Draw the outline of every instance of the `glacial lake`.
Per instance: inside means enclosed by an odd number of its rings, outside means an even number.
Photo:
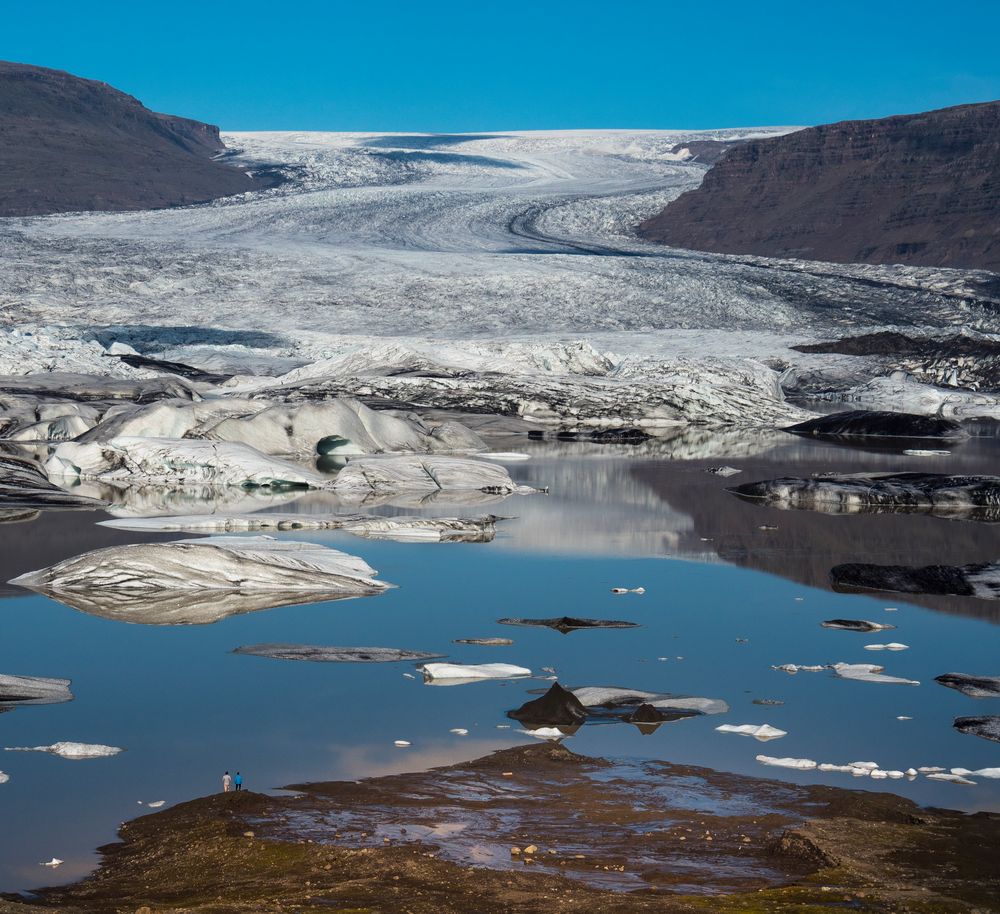
[[[565,742],[575,752],[618,758],[654,758],[764,777],[902,794],[921,803],[970,810],[1000,810],[1000,781],[981,778],[968,787],[925,779],[875,781],[846,774],[764,767],[755,755],[791,756],[835,763],[869,759],[888,769],[928,766],[979,768],[1000,765],[1000,745],[954,731],[957,716],[1000,713],[1000,700],[975,700],[933,681],[945,671],[1000,676],[1000,602],[961,597],[839,594],[829,589],[828,570],[837,563],[962,564],[1000,560],[1000,525],[904,514],[836,515],[781,510],[739,500],[725,487],[784,475],[866,471],[997,472],[1000,440],[985,435],[954,445],[950,457],[911,457],[891,447],[865,449],[800,440],[784,434],[696,432],[635,446],[504,439],[496,447],[530,453],[531,460],[507,465],[517,481],[550,488],[548,493],[484,504],[378,507],[377,514],[504,515],[493,543],[419,544],[366,540],[338,532],[309,531],[279,536],[326,544],[362,557],[397,587],[379,596],[258,611],[209,625],[161,627],[108,621],[13,587],[0,584],[0,672],[71,678],[75,701],[0,713],[0,746],[44,746],[64,739],[126,748],[115,757],[76,762],[36,752],[0,752],[0,768],[11,776],[0,788],[0,891],[18,891],[79,878],[97,865],[96,847],[114,840],[119,823],[152,810],[139,802],[176,803],[220,789],[222,771],[242,771],[249,790],[273,790],[292,783],[370,776],[449,764],[530,740],[506,714],[549,686],[547,666],[566,687],[602,685],[725,699],[731,712],[666,723],[649,736],[626,723],[587,724]],[[295,662],[232,654],[234,647],[265,642],[394,647],[439,652],[460,663],[507,662],[531,668],[537,678],[446,686],[425,685],[412,663],[354,664]],[[95,526],[104,513],[65,511],[0,524],[0,570],[4,579],[95,548],[157,537]],[[785,674],[772,665],[837,663],[882,663],[890,674],[920,681],[919,687],[838,680],[831,671]],[[642,627],[571,632],[496,624],[501,617],[550,617],[564,615],[634,621]],[[789,735],[767,743],[714,731],[721,724],[772,724]],[[866,634],[822,628],[819,622],[838,617],[896,624],[895,630]],[[275,511],[329,512],[320,494],[308,493],[275,507]],[[453,645],[454,638],[511,637],[513,646]],[[904,642],[909,650],[869,652],[864,644]],[[743,471],[726,479],[705,471],[724,463]],[[611,587],[641,587],[645,594],[613,595]],[[54,856],[66,862],[54,871],[38,865]]]

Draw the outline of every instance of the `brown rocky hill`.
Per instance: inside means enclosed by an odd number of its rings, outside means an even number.
[[[225,149],[216,126],[150,111],[134,98],[100,82],[79,78],[64,72],[0,60],[0,216],[23,216],[85,210],[134,210],[198,203],[275,184],[273,175],[251,176],[244,170],[212,159]]]
[[[1000,101],[959,106],[924,113],[817,126],[778,137],[753,141],[733,147],[709,170],[699,188],[684,194],[638,228],[643,237],[677,247],[714,252],[846,262],[891,263],[983,269],[1000,272]]]

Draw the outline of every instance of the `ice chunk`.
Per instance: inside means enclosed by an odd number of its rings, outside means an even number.
[[[896,684],[919,685],[919,681],[883,674],[884,667],[868,664],[850,664],[841,662],[831,665],[834,672],[841,678],[877,683]]]
[[[888,650],[891,651],[900,651],[909,649],[907,645],[897,642],[890,642],[883,644],[872,644],[863,646],[865,650],[874,651]]]
[[[712,714],[727,713],[730,707],[724,700],[698,697],[682,696],[616,687],[591,687],[572,688],[573,695],[587,708],[604,708],[613,709],[637,707],[642,704],[647,704],[660,710],[691,711],[703,714]]]
[[[725,478],[741,473],[743,471],[741,470],[730,466],[725,465],[721,466],[706,467],[705,472]]]
[[[975,786],[976,782],[970,780],[962,776],[950,773],[934,772],[926,775],[927,778],[931,780],[947,782],[965,786]]]
[[[980,676],[962,673],[947,673],[935,677],[935,681],[944,686],[955,689],[970,697],[977,698],[1000,698],[1000,676]]]
[[[174,438],[117,437],[106,443],[88,443],[66,442],[56,446],[45,467],[49,476],[68,480],[93,479],[108,482],[132,481],[180,486],[194,484],[230,485],[243,487],[302,488],[327,488],[328,480],[316,471],[266,455],[245,444]]]
[[[0,507],[47,507],[70,508],[97,508],[103,505],[102,501],[67,492],[50,482],[40,466],[27,459],[5,454],[0,456]]]
[[[400,740],[394,740],[394,746],[398,748],[405,748],[411,746],[411,742],[406,740]]]
[[[818,763],[810,759],[787,757],[781,758],[771,757],[764,755],[757,755],[756,760],[765,765],[803,770],[810,770],[818,767]]]
[[[0,784],[3,784],[9,782],[10,776],[4,772],[0,770]]]
[[[40,865],[52,868],[56,868],[63,864],[64,861],[59,858],[53,857],[50,861],[44,862],[40,864]]]
[[[449,730],[449,732],[456,735],[461,735],[463,736],[468,734],[468,729],[464,728],[453,728]]]
[[[982,599],[1000,599],[1000,563],[986,563],[961,566],[935,565],[920,567],[850,563],[835,566],[830,573],[831,584],[835,590],[847,592],[881,590],[902,593],[972,596]]]
[[[934,456],[950,456],[951,452],[950,450],[931,449],[904,449],[902,454],[909,456],[929,457]]]
[[[766,724],[760,725],[733,725],[725,724],[714,728],[719,732],[750,736],[760,741],[767,741],[780,738],[787,735],[787,731],[782,730]]]
[[[1000,716],[985,716],[969,716],[956,718],[953,722],[953,727],[961,733],[972,735],[994,742],[1000,742]]]
[[[937,416],[926,416],[912,413],[862,410],[854,410],[823,415],[789,427],[783,430],[802,436],[858,438],[881,437],[959,439],[968,437],[968,432],[957,422]]]
[[[498,620],[498,624],[522,626],[530,626],[549,627],[564,634],[574,631],[587,629],[608,628],[618,629],[639,627],[638,623],[619,620],[586,619],[566,616],[552,618],[528,619],[516,618],[503,618]]]
[[[799,672],[817,672],[829,669],[829,665],[803,665],[789,664],[776,665],[771,667],[773,670],[785,672],[791,674],[795,674]]]
[[[454,684],[493,679],[507,679],[531,676],[531,669],[510,664],[497,663],[468,665],[448,663],[427,663],[418,668],[428,683],[443,684]]]
[[[895,626],[890,624],[885,624],[864,620],[838,619],[834,619],[821,622],[821,626],[827,628],[837,629],[860,632],[872,632],[895,628]]]
[[[537,738],[553,741],[557,741],[562,739],[571,734],[565,733],[557,727],[542,727],[532,730],[522,730],[518,732]]]
[[[375,663],[407,661],[419,661],[444,656],[439,654],[381,647],[335,647],[289,644],[258,644],[237,647],[233,653],[287,660],[299,660],[317,662],[352,662]]]
[[[341,497],[361,499],[384,493],[432,493],[443,490],[482,491],[492,494],[529,494],[537,490],[514,483],[506,469],[493,463],[466,458],[444,457],[407,456],[401,457],[363,458],[352,460],[341,470],[333,483],[333,488]]]
[[[89,744],[67,741],[62,741],[46,746],[24,747],[5,747],[5,751],[32,752],[43,752],[55,755],[66,759],[79,760],[108,757],[116,755],[124,751],[120,748],[98,744]]]
[[[71,680],[63,679],[27,676],[0,673],[0,711],[21,705],[27,705],[59,703],[72,700],[73,696],[69,688]]]
[[[275,606],[377,594],[391,585],[373,579],[376,573],[363,559],[316,544],[259,537],[219,537],[156,543],[134,544],[99,549],[15,578],[12,583],[36,590],[82,611],[112,619],[149,624],[199,624],[217,621],[227,616]]]
[[[477,518],[431,518],[416,516],[385,517],[359,514],[339,515],[286,514],[269,512],[246,514],[211,514],[117,519],[98,522],[102,525],[119,529],[146,531],[221,532],[226,533],[265,530],[309,530],[342,529],[351,534],[370,539],[388,539],[403,542],[490,542],[495,536],[496,515],[487,515]]]

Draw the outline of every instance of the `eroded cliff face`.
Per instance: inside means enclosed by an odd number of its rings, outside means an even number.
[[[258,177],[212,158],[225,149],[216,126],[150,111],[134,98],[100,82],[83,79],[61,71],[0,61],[0,216],[28,216],[70,211],[147,209],[202,202],[267,186],[274,179]]]
[[[638,228],[643,237],[674,246],[705,251],[846,262],[890,263],[984,269],[1000,272],[1000,101],[875,120],[849,121],[809,128],[780,137],[752,141],[731,148],[706,175],[702,185],[680,197]]]

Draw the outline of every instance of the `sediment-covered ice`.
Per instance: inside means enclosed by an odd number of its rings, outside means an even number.
[[[832,567],[830,573],[831,586],[836,590],[846,592],[857,591],[881,591],[903,593],[968,596],[983,599],[1000,599],[1000,563],[987,563],[962,566],[934,565],[922,567],[848,563]]]
[[[29,705],[59,703],[72,700],[73,696],[69,688],[71,681],[67,679],[28,676],[0,673],[0,708],[5,709],[22,705]]]
[[[332,484],[332,489],[342,498],[363,500],[369,496],[390,493],[432,494],[441,491],[479,491],[491,494],[529,494],[537,491],[531,487],[516,485],[504,467],[486,461],[452,457],[430,456],[360,458],[352,460],[341,470]]]
[[[579,618],[566,616],[552,618],[527,619],[521,618],[504,618],[497,620],[499,624],[522,626],[529,626],[548,627],[565,634],[577,630],[610,628],[615,629],[635,628],[640,624],[628,621]]]
[[[372,515],[325,515],[268,513],[234,514],[210,514],[118,519],[98,522],[103,526],[139,531],[229,533],[268,530],[284,531],[338,529],[368,539],[388,539],[406,542],[490,542],[495,536],[496,515],[488,515],[478,518],[430,518],[418,516],[385,517]]]
[[[946,673],[935,677],[935,681],[944,686],[955,689],[972,698],[1000,698],[1000,676],[980,676],[961,673]]]
[[[341,647],[293,644],[258,644],[237,647],[232,653],[286,660],[295,660],[315,662],[359,663],[375,663],[409,661],[423,661],[444,655],[439,654],[384,647]]]
[[[391,585],[374,579],[375,572],[363,559],[316,544],[259,537],[219,537],[159,543],[132,544],[93,551],[15,578],[10,582],[35,590],[82,611],[112,619],[149,624],[198,624],[214,622],[227,616],[275,606],[378,594]]]
[[[921,382],[903,371],[896,371],[887,376],[873,378],[829,398],[860,405],[869,410],[893,410],[927,417],[930,421],[951,420],[1000,419],[1000,397],[990,393],[954,387],[945,387]]]
[[[838,619],[821,621],[821,626],[827,628],[867,633],[897,628],[891,624],[879,623],[866,620]]]
[[[82,760],[114,756],[124,751],[118,747],[96,744],[90,744],[68,741],[60,741],[51,745],[30,747],[5,747],[5,751],[30,752],[42,752],[73,760]]]
[[[71,482],[77,479],[92,479],[105,482],[138,482],[177,486],[210,484],[245,487],[294,488],[320,488],[328,486],[327,478],[306,467],[265,455],[246,444],[186,439],[130,437],[119,437],[105,443],[66,442],[56,446],[45,467],[49,477]]]
[[[953,727],[961,733],[971,735],[994,742],[1000,742],[1000,715],[981,715],[977,716],[967,716],[956,718],[953,722]]]
[[[0,456],[0,506],[5,507],[97,508],[104,504],[101,500],[66,491],[53,484],[47,477],[39,465],[28,459],[5,454]]]
[[[146,403],[169,398],[196,400],[201,396],[193,385],[178,377],[141,377],[130,379],[115,378],[55,371],[39,371],[33,374],[0,376],[0,398],[9,395],[46,400],[77,401],[81,402],[114,400],[135,403]]]
[[[729,489],[736,495],[782,509],[803,509],[835,514],[870,513],[924,513],[961,519],[1000,521],[1000,476],[954,476],[924,473],[872,473],[843,475],[830,474],[814,477],[787,477],[745,484]]]
[[[940,417],[901,412],[855,410],[819,416],[786,428],[785,431],[805,436],[824,437],[865,438],[869,437],[957,439],[968,437],[968,433],[958,422]]]

